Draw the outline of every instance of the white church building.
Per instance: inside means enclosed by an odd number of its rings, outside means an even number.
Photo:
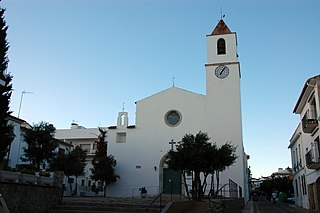
[[[247,157],[244,151],[242,129],[240,85],[240,65],[237,58],[237,41],[235,32],[231,31],[221,19],[211,34],[207,36],[207,44],[208,54],[205,66],[206,80],[206,94],[199,94],[179,88],[173,86],[136,102],[136,112],[135,125],[129,125],[129,117],[127,111],[119,112],[116,125],[107,128],[108,153],[114,156],[117,161],[116,172],[120,177],[114,185],[107,186],[107,196],[139,196],[139,187],[146,187],[148,194],[156,194],[162,191],[171,179],[180,183],[175,184],[173,192],[185,194],[181,183],[182,179],[180,174],[169,169],[165,162],[165,158],[172,147],[168,142],[179,142],[186,133],[196,134],[200,131],[206,133],[211,138],[210,142],[215,142],[219,147],[229,141],[237,147],[236,152],[237,158],[236,163],[220,174],[220,181],[221,185],[232,183],[236,186],[237,196],[248,199],[248,180]],[[57,139],[68,139],[67,130],[57,130]],[[58,137],[63,133],[64,137]]]

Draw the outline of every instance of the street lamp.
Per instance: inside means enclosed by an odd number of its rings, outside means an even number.
[[[20,101],[18,113],[18,117],[19,119],[21,107],[22,101],[24,94],[33,94],[33,92],[30,92],[22,91]]]

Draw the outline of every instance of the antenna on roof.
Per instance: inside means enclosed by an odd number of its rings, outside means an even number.
[[[124,112],[125,108],[125,103],[123,101],[122,106],[123,104],[122,108],[122,112]]]
[[[172,84],[173,82],[172,87],[175,87],[175,77],[172,78]]]

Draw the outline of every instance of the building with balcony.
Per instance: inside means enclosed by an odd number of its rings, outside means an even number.
[[[66,187],[65,189],[64,195],[68,196],[72,193],[68,186],[71,182],[72,188],[77,187],[77,195],[85,196],[94,194],[91,191],[91,186],[93,182],[90,177],[91,175],[92,161],[95,154],[95,143],[100,133],[98,128],[86,128],[75,123],[72,123],[70,129],[57,129],[55,133],[55,138],[71,146],[70,148],[77,146],[80,146],[82,149],[87,151],[86,164],[84,175],[77,178],[73,177],[69,180],[65,177],[64,183]],[[61,150],[64,151],[70,151],[68,150]]]
[[[314,212],[320,212],[320,151],[319,134],[320,90],[320,74],[307,80],[305,84],[294,108],[293,113],[300,115],[301,120],[290,140],[289,148],[291,153],[293,180],[296,199],[295,200],[296,205],[313,211]]]

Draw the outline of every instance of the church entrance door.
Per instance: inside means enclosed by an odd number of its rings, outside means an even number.
[[[172,169],[164,168],[163,171],[163,193],[166,194],[180,194],[181,192],[181,173]]]

